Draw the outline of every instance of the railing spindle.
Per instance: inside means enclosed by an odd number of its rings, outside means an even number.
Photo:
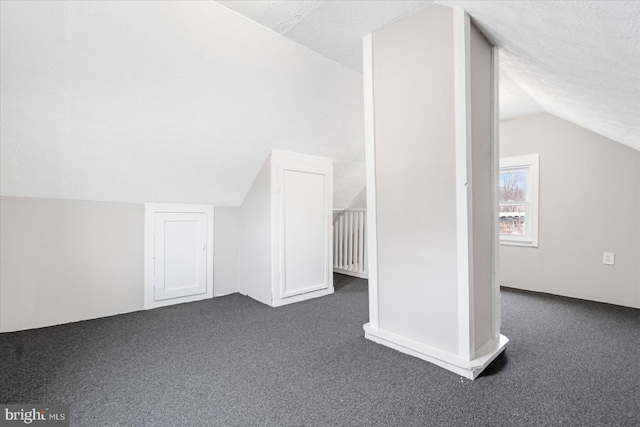
[[[363,272],[363,249],[364,245],[363,238],[363,232],[364,226],[363,228],[364,215],[362,212],[358,212],[358,252],[357,272]]]
[[[343,223],[344,215],[341,215],[338,222],[339,233],[338,231],[339,237],[338,249],[339,253],[338,262],[339,268],[343,268],[342,259],[343,246],[342,244],[344,232],[343,231]]]
[[[357,230],[357,214],[352,211],[351,216],[352,227],[350,235],[351,243],[351,247],[350,254],[351,258],[349,267],[350,271],[354,271],[354,267],[356,262],[356,246],[357,242],[355,237]]]
[[[334,243],[333,260],[334,270],[339,271],[349,272],[358,277],[367,277],[367,264],[366,259],[367,255],[366,238],[366,211],[359,210],[347,210],[343,211],[333,224],[333,233]]]

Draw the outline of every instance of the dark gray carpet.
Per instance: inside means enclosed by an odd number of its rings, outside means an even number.
[[[482,376],[473,382],[430,364],[363,339],[362,325],[368,321],[366,281],[337,275],[335,295],[274,309],[237,294],[205,301],[24,332],[0,335],[1,378],[0,403],[70,403],[72,426],[499,426],[563,425],[580,426],[640,426],[640,310],[512,290],[503,290],[503,333],[511,339],[507,349]]]

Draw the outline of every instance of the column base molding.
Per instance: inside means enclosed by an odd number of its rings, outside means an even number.
[[[499,339],[490,341],[477,352],[473,360],[466,361],[454,355],[400,336],[393,333],[372,327],[368,323],[363,326],[365,333],[365,338],[382,345],[389,347],[406,354],[416,357],[434,364],[469,379],[474,380],[498,355],[504,351],[509,339],[503,335],[500,335]]]

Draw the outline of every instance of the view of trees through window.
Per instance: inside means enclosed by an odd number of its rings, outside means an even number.
[[[526,220],[527,200],[527,171],[509,171],[500,173],[499,184],[499,193],[500,201],[499,220],[500,234],[525,235]]]

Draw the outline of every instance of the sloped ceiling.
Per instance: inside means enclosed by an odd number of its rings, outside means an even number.
[[[434,3],[465,9],[489,38],[501,48],[500,116],[504,119],[545,111],[636,149],[640,151],[640,1],[438,1]],[[223,4],[328,57],[355,70],[361,70],[361,40],[363,36],[434,2],[431,1],[245,1],[223,0]]]
[[[365,186],[362,75],[215,2],[140,2],[66,2],[2,1],[0,17],[1,54],[0,87],[0,194],[11,196],[126,202],[212,203],[216,205],[240,205],[271,148],[333,158],[334,164],[334,205],[342,208]]]
[[[432,3],[428,1],[295,1],[225,2],[205,1],[151,2],[1,1],[0,6],[0,195],[127,202],[212,203],[218,205],[240,205],[271,148],[334,158],[335,207],[344,207],[365,185],[361,58],[361,39],[365,35]],[[512,118],[544,110],[640,150],[640,51],[639,46],[640,2],[447,2],[442,3],[467,9],[484,32],[501,47],[501,117]]]

